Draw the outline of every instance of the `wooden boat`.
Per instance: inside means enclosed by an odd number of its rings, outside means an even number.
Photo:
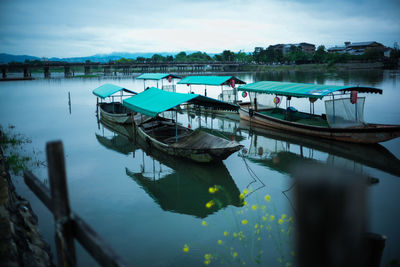
[[[105,84],[93,90],[93,94],[97,96],[97,106],[100,110],[100,114],[101,118],[108,121],[117,123],[124,124],[132,123],[132,111],[131,111],[123,106],[122,103],[123,98],[129,96],[129,97],[137,93],[122,87],[111,84]],[[102,102],[106,99],[111,99],[111,102]],[[115,101],[114,102],[115,98],[120,98],[120,101]],[[128,93],[128,95],[124,95],[123,92]],[[102,100],[99,103],[99,97]],[[118,96],[114,95],[120,93]]]
[[[253,95],[254,102],[242,104],[239,110],[240,118],[261,125],[292,132],[303,134],[309,136],[317,136],[322,138],[355,143],[377,143],[389,140],[400,136],[400,125],[378,124],[365,123],[363,120],[364,97],[358,97],[357,93],[382,93],[381,89],[365,87],[319,85],[295,83],[262,81],[241,86],[237,89],[240,91],[246,91]],[[275,95],[275,102],[279,102],[282,95],[287,98],[287,108],[283,109],[278,107],[258,108],[259,104],[256,96],[261,93]],[[290,101],[291,97],[308,98],[310,101],[310,113],[300,112],[290,106]],[[326,114],[322,115],[317,115],[313,114],[315,100],[321,99],[326,96],[331,96],[332,99],[325,101]]]
[[[299,148],[298,154],[300,154],[302,159],[306,157],[306,150],[313,151],[312,155],[322,153],[328,153],[331,158],[340,158],[339,162],[347,161],[352,163],[347,166],[354,166],[354,163],[360,164],[386,172],[400,177],[400,160],[382,145],[378,144],[368,144],[350,143],[320,138],[304,138],[303,135],[267,127],[255,127],[248,121],[242,120],[239,126],[239,130],[248,133],[252,138],[250,147],[242,149],[247,152],[242,154],[247,157],[253,153],[254,157],[259,159],[264,157],[260,156],[259,153],[264,154],[269,153],[266,151],[273,151],[275,142],[281,142],[286,147],[290,147],[294,146]],[[263,142],[259,139],[270,140],[269,147],[261,145],[263,144],[268,145],[268,142]],[[274,163],[279,163],[276,159]],[[336,162],[332,159],[332,163]],[[283,160],[282,164],[286,162]],[[285,163],[289,166],[288,162]]]
[[[123,101],[124,106],[136,112],[139,112],[152,118],[136,124],[136,127],[139,137],[144,139],[149,145],[170,155],[190,159],[199,162],[209,162],[223,160],[233,153],[239,150],[242,146],[234,141],[229,141],[202,131],[189,129],[177,124],[177,114],[175,120],[159,117],[158,114],[171,109],[184,103],[188,103],[211,107],[215,109],[229,109],[233,110],[238,108],[237,106],[207,97],[195,94],[187,94],[168,92],[153,87],[143,92]]]
[[[212,86],[212,88],[221,87],[221,92],[218,96],[218,100],[234,104],[238,103],[237,96],[237,90],[236,85],[241,84],[247,84],[241,80],[234,76],[187,76],[178,82],[177,84],[185,84],[190,87],[189,93],[192,93],[192,85],[204,85],[204,96],[207,96],[207,86]],[[237,110],[213,110],[213,113],[230,118],[235,119],[235,118],[239,119],[239,115]],[[204,112],[209,112],[209,110],[203,108]]]
[[[157,88],[159,88],[159,83],[161,80],[161,89],[168,91],[176,92],[176,86],[174,83],[174,79],[181,79],[181,77],[170,73],[144,73],[135,78],[143,81],[144,90],[146,90],[146,80],[155,81],[157,84]],[[164,80],[168,80],[168,84],[164,85]]]

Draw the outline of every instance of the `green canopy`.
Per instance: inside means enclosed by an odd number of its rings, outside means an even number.
[[[211,107],[215,109],[236,110],[238,109],[238,106],[224,102],[211,98],[196,94],[189,94],[179,93],[164,91],[160,89],[152,87],[148,89],[143,92],[124,100],[122,105],[136,112],[138,112],[148,116],[155,117],[160,113],[170,109],[183,103],[187,102],[202,106]]]
[[[216,86],[225,85],[230,85],[232,78],[235,82],[235,84],[245,84],[245,82],[233,76],[188,76],[178,82],[177,84],[186,84],[207,85],[212,85]]]
[[[93,90],[93,94],[103,99],[112,95],[122,90],[133,94],[136,94],[136,92],[135,92],[119,86],[111,84],[105,84]]]
[[[245,91],[259,93],[271,94],[287,96],[301,97],[318,98],[322,98],[328,94],[332,93],[336,91],[353,91],[373,93],[382,93],[381,89],[372,88],[368,87],[344,86],[324,85],[311,84],[299,83],[281,82],[271,81],[260,81],[238,87],[238,91]]]
[[[171,74],[161,73],[144,73],[140,75],[135,79],[152,80],[156,80],[167,79],[168,77],[182,79],[180,78],[182,77]]]

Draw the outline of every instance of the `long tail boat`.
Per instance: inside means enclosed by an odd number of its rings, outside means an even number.
[[[356,143],[377,143],[389,140],[400,136],[400,125],[380,124],[373,124],[364,122],[364,107],[365,97],[358,96],[359,93],[375,93],[382,94],[382,90],[377,88],[349,86],[338,86],[283,82],[267,81],[262,81],[244,85],[239,87],[237,91],[244,91],[254,98],[250,103],[243,103],[239,110],[240,118],[257,124],[310,136],[317,136],[323,138]],[[292,97],[303,98],[308,99],[310,103],[310,113],[301,112],[290,106],[290,101]],[[275,106],[269,107],[261,107],[257,101],[257,94],[267,94],[274,95],[274,99]],[[326,114],[318,115],[314,114],[314,102],[325,97],[331,97],[325,103]],[[286,97],[286,109],[280,108],[277,105],[282,102],[282,97]]]
[[[102,119],[117,123],[124,124],[132,123],[132,112],[124,107],[122,105],[123,98],[130,97],[137,93],[130,90],[116,85],[110,84],[105,84],[93,90],[93,94],[97,96],[97,106],[100,110],[100,115]],[[116,101],[119,99],[121,101]]]
[[[170,155],[189,159],[199,162],[209,162],[223,160],[238,150],[243,146],[234,141],[229,141],[220,137],[215,136],[198,129],[194,130],[182,126],[177,123],[177,111],[176,111],[175,120],[163,118],[157,115],[163,112],[172,110],[184,103],[204,106],[213,109],[218,109],[237,110],[238,106],[196,94],[189,94],[177,93],[165,91],[152,87],[143,92],[123,101],[123,106],[131,110],[152,118],[136,123],[137,134],[153,147]]]

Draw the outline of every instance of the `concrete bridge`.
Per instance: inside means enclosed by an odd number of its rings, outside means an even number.
[[[237,62],[163,62],[157,63],[153,62],[139,63],[135,62],[129,63],[97,63],[93,62],[83,63],[54,62],[50,61],[41,61],[41,62],[1,64],[0,67],[3,79],[7,79],[7,73],[14,72],[22,72],[24,78],[30,78],[32,74],[32,70],[43,71],[44,78],[51,78],[51,71],[56,72],[64,72],[64,77],[74,77],[77,70],[85,75],[102,72],[105,76],[116,75],[120,73],[127,76],[133,73],[164,72],[191,73],[214,72],[229,72],[240,71],[242,66],[247,65],[253,65]]]

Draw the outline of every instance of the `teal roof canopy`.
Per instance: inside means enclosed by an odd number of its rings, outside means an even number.
[[[177,93],[166,91],[153,87],[148,89],[143,92],[124,100],[122,105],[136,112],[138,112],[148,116],[155,117],[159,114],[181,104],[186,102],[208,107],[212,107],[216,109],[237,110],[238,106],[224,102],[211,98],[196,94],[191,94]]]
[[[226,85],[230,85],[231,78],[235,80],[235,84],[246,84],[245,82],[239,79],[234,76],[187,76],[178,82],[177,84],[186,84],[207,85],[211,85],[215,86]]]
[[[374,88],[368,87],[346,86],[324,85],[311,84],[301,83],[279,82],[273,81],[259,81],[261,82],[250,83],[252,84],[243,85],[238,87],[238,91],[245,91],[259,93],[272,94],[286,96],[301,97],[318,98],[320,99],[327,95],[336,91],[356,91],[364,93],[377,93],[382,94],[382,90]]]
[[[111,84],[105,84],[93,90],[93,94],[103,99],[112,95],[122,90],[133,94],[138,94],[135,92],[119,86]]]
[[[165,73],[144,73],[135,78],[137,79],[150,80],[157,80],[166,79],[171,76],[173,78],[181,79],[181,77],[176,75]]]

